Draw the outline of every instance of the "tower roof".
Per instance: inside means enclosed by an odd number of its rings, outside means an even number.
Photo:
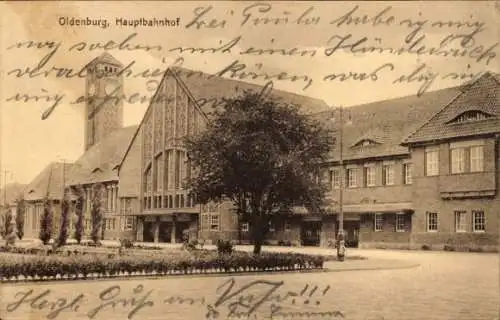
[[[115,58],[110,54],[108,52],[104,52],[104,53],[97,57],[92,60],[89,64],[89,66],[92,65],[94,65],[98,63],[105,63],[114,65],[118,66],[123,67],[123,64]]]

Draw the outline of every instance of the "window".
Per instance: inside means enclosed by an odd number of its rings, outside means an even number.
[[[475,141],[464,141],[452,143],[450,144],[451,154],[451,174],[457,174],[469,172],[484,172],[484,149],[483,144],[485,143],[481,140],[477,140]]]
[[[382,231],[383,229],[383,215],[381,214],[375,214],[374,221],[374,230],[377,231]]]
[[[438,231],[438,213],[434,212],[427,212],[426,216],[427,224],[427,231],[430,232],[434,231]]]
[[[478,110],[470,110],[461,114],[455,118],[448,122],[449,123],[461,123],[466,122],[479,121],[487,119],[492,117],[492,115],[482,112]]]
[[[241,225],[241,231],[244,232],[248,232],[249,230],[249,223],[247,222],[243,222]]]
[[[396,214],[396,227],[395,225],[396,232],[404,232],[405,230],[405,215],[403,214]]]
[[[210,230],[213,231],[218,231],[220,227],[220,218],[219,214],[211,214],[210,217]]]
[[[474,210],[472,211],[473,221],[473,231],[476,232],[484,232],[485,230],[485,216],[484,211],[480,210]]]
[[[388,164],[390,165],[384,165],[383,168],[383,185],[393,185],[395,184],[394,165],[392,164]]]
[[[337,189],[340,188],[340,177],[339,170],[331,170],[330,173],[330,184],[331,188]]]
[[[355,168],[349,168],[351,169],[347,169],[347,187],[352,188],[357,187],[357,169]]]
[[[410,163],[406,163],[403,165],[404,175],[404,184],[412,184],[412,164]]]
[[[426,176],[435,176],[439,174],[439,151],[436,149],[430,149],[425,151],[425,162]]]
[[[374,186],[375,186],[376,182],[376,171],[374,166],[368,166],[364,168],[364,176],[365,186],[369,187]]]
[[[284,226],[284,231],[288,232],[291,231],[291,225],[289,221],[285,221]]]
[[[455,211],[455,231],[458,232],[466,232],[466,211]]]
[[[484,170],[484,151],[483,146],[474,146],[470,148],[470,172],[483,172]]]
[[[124,230],[133,230],[134,218],[132,217],[126,217],[125,219],[125,223]]]
[[[465,172],[465,149],[463,148],[454,148],[456,149],[451,149],[451,173],[454,174],[461,173]]]

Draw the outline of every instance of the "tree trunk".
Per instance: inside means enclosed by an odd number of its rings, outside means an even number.
[[[264,235],[262,223],[262,219],[261,219],[260,215],[254,215],[254,216],[251,227],[252,229],[251,231],[252,239],[254,246],[253,253],[258,256],[261,252],[261,248],[263,243]]]

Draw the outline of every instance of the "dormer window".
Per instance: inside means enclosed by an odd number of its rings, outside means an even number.
[[[98,166],[96,169],[95,167],[92,171],[92,173],[102,172],[102,171]]]
[[[364,147],[378,145],[379,143],[373,140],[369,139],[363,139],[357,142],[357,143],[352,146],[354,147]]]
[[[463,112],[463,113],[454,118],[451,121],[447,122],[453,124],[456,123],[462,123],[479,121],[494,117],[493,115],[477,110],[471,110],[469,111]]]

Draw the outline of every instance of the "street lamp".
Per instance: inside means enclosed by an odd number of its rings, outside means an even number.
[[[344,223],[343,200],[344,184],[345,174],[343,158],[343,147],[344,123],[343,106],[333,109],[339,111],[339,118],[340,122],[339,133],[339,163],[340,167],[339,178],[339,212],[338,221],[337,248],[337,256],[339,261],[344,261],[345,253],[345,236],[343,228]],[[347,124],[352,124],[351,116],[350,114],[348,119]]]

